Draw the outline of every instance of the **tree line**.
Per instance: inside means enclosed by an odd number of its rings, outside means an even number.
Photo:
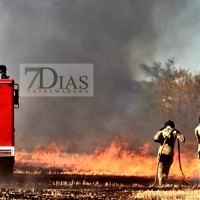
[[[154,108],[158,116],[161,120],[165,120],[167,117],[172,119],[176,122],[187,131],[191,131],[198,123],[198,118],[200,115],[200,72],[193,74],[188,70],[176,67],[175,59],[168,59],[164,64],[160,62],[156,62],[151,65],[141,64],[141,69],[146,75],[150,79],[149,83],[151,86],[152,92],[154,96]]]

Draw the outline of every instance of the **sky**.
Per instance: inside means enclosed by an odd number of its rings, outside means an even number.
[[[14,78],[16,83],[19,83],[19,65],[25,63],[92,63],[94,67],[94,97],[83,97],[47,98],[37,97],[20,97],[20,108],[15,111],[16,146],[30,150],[39,144],[44,145],[52,141],[65,145],[67,151],[76,152],[91,152],[98,146],[107,146],[114,138],[127,136],[133,145],[152,140],[154,130],[160,128],[161,124],[156,124],[149,113],[147,97],[135,90],[135,82],[143,79],[143,75],[140,69],[141,64],[150,65],[155,62],[165,62],[169,59],[174,58],[176,62],[176,67],[186,69],[193,73],[200,72],[200,58],[199,54],[200,48],[200,26],[199,21],[200,15],[199,10],[200,4],[199,0],[170,0],[166,1],[152,0],[79,0],[0,0],[0,21],[1,25],[0,34],[0,62],[7,66],[7,72],[10,77]],[[147,127],[151,127],[149,132]]]

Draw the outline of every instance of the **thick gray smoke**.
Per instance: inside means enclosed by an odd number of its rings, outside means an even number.
[[[106,146],[116,137],[122,137],[126,135],[132,143],[132,147],[144,142],[151,140],[154,133],[162,125],[150,106],[154,96],[150,93],[144,94],[137,88],[137,80],[143,78],[138,66],[143,63],[151,63],[155,61],[161,61],[181,54],[178,50],[178,45],[182,48],[187,46],[183,37],[186,33],[181,28],[179,33],[175,32],[184,24],[171,27],[184,18],[185,10],[196,15],[197,11],[185,1],[179,0],[175,4],[173,0],[164,3],[156,0],[122,0],[81,0],[38,0],[30,1],[22,0],[8,1],[0,0],[1,10],[1,42],[0,55],[1,63],[7,65],[9,75],[19,82],[19,63],[94,63],[94,97],[87,97],[77,98],[73,97],[59,98],[20,98],[20,108],[16,112],[15,126],[16,130],[16,145],[21,148],[32,149],[37,144],[44,145],[51,141],[65,144],[68,151],[84,152],[93,151],[98,145]],[[164,48],[166,44],[174,44],[171,52],[170,45]],[[192,26],[185,24],[186,29]],[[195,17],[188,14],[189,19]],[[173,36],[177,44],[173,43]],[[173,35],[170,36],[170,29]],[[137,140],[137,144],[133,141]]]

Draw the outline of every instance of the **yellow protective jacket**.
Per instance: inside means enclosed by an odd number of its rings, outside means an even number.
[[[158,161],[161,162],[173,162],[174,151],[174,147],[176,139],[176,138],[181,142],[185,142],[185,138],[183,134],[181,134],[178,130],[174,129],[171,132],[168,137],[166,136],[164,132],[165,132],[165,128],[164,128],[159,131],[158,131],[154,137],[154,141],[159,143],[161,144],[158,151]],[[165,141],[165,145],[164,142],[164,140]],[[164,144],[164,147],[163,145]]]
[[[198,159],[200,159],[200,152],[199,154],[200,150],[200,123],[195,129],[195,136],[197,140],[198,146]]]

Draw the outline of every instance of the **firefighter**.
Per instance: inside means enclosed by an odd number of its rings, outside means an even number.
[[[7,67],[4,65],[0,65],[0,79],[6,79],[10,77],[6,75]]]
[[[198,158],[198,163],[200,163],[200,115],[199,118],[199,124],[195,129],[195,136],[197,140],[198,148],[197,152]]]
[[[176,138],[181,142],[185,142],[185,138],[184,135],[179,132],[179,131],[175,129],[175,125],[173,121],[169,120],[166,123],[165,121],[164,127],[159,130],[154,137],[154,141],[158,143],[160,143],[160,147],[159,147],[157,160],[158,162],[158,170],[157,174],[159,183],[159,185],[161,185],[165,184],[168,177],[169,171],[171,166],[173,162],[174,153],[174,149]]]

